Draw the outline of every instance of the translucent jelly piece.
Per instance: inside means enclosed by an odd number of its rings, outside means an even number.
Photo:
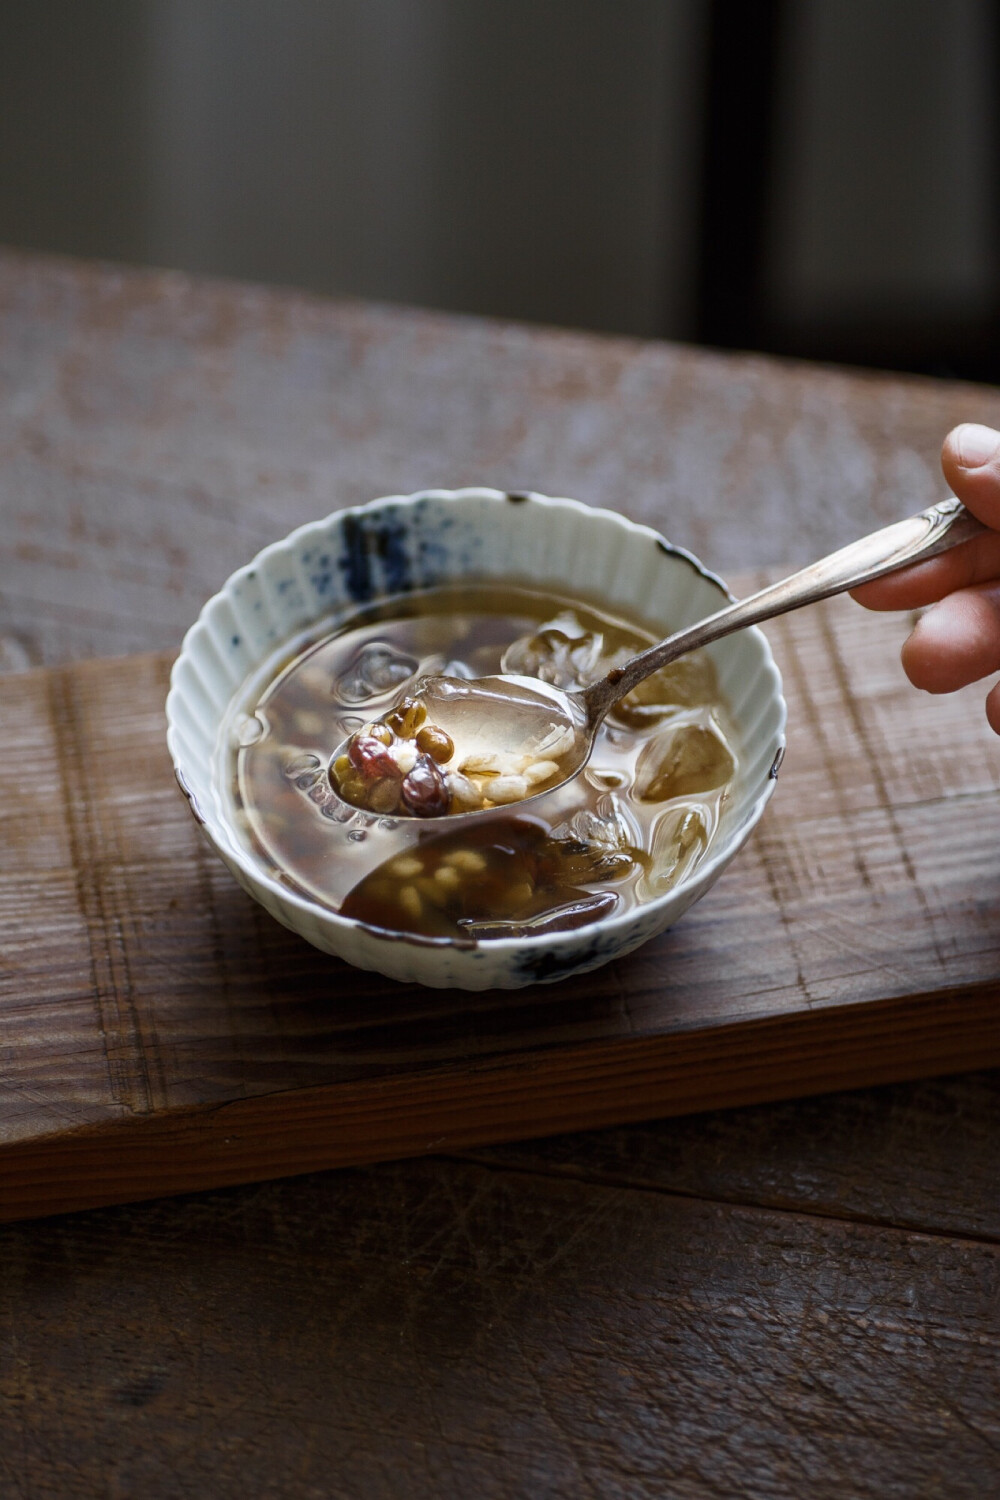
[[[640,885],[639,894],[644,900],[654,897],[675,886],[700,858],[708,843],[709,831],[703,810],[696,806],[681,806],[662,815],[655,826],[651,843],[651,870]]]
[[[703,794],[723,786],[734,776],[735,764],[729,748],[715,731],[707,725],[684,724],[656,735],[641,753],[636,770],[636,794],[642,802],[661,802],[677,797]]]
[[[402,685],[416,673],[419,664],[416,659],[383,642],[369,642],[355,656],[335,684],[335,695],[345,703],[358,703]]]
[[[533,635],[516,640],[503,655],[502,670],[506,673],[534,677],[563,689],[583,686],[603,674],[599,665],[604,643],[603,634],[585,630],[573,612],[566,611]]]
[[[563,776],[576,767],[582,752],[582,718],[573,704],[537,681],[490,677],[469,681],[441,677],[420,680],[414,693],[427,710],[427,721],[446,733],[455,744],[454,768],[470,776],[485,770],[490,774],[520,774],[527,768],[521,758],[554,761]]]
[[[596,810],[584,808],[577,811],[569,821],[553,831],[552,851],[561,861],[560,872],[562,879],[593,880],[622,879],[633,871],[637,863],[644,866],[649,859],[640,846],[641,834],[617,796],[605,795],[599,799]]]
[[[570,840],[560,840],[542,865],[550,871],[549,878],[565,883],[578,882],[592,882],[623,879],[631,873],[635,865],[634,850],[611,848],[604,844]]]
[[[644,680],[612,710],[612,719],[632,729],[652,728],[659,724],[677,708],[701,706],[718,700],[718,689],[714,665],[706,655],[695,653],[662,668]]]

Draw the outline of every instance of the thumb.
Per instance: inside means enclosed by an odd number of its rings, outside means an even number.
[[[1000,432],[978,423],[966,423],[955,428],[946,438],[942,450],[942,470],[949,485],[958,498],[983,522],[1000,531]]]

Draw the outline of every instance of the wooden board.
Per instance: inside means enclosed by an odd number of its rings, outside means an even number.
[[[909,690],[894,658],[902,624],[837,600],[769,626],[786,682],[792,732],[778,793],[753,841],[711,894],[675,928],[618,964],[556,986],[472,995],[400,985],[323,956],[277,925],[241,892],[201,839],[174,784],[162,736],[168,656],[92,661],[6,679],[0,737],[0,952],[0,1218],[9,1219],[357,1163],[1000,1063],[1000,753],[973,691],[933,702]]]

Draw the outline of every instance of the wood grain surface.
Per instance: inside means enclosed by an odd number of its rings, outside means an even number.
[[[284,293],[274,289],[0,252],[0,578],[0,627],[11,663],[24,666],[176,647],[203,604],[235,568],[299,524],[381,495],[485,484],[505,490],[533,489],[615,509],[668,535],[724,574],[775,563],[804,562],[943,497],[938,455],[944,431],[961,419],[996,421],[1000,407],[995,391],[916,378],[884,377],[767,359]]]
[[[997,818],[1000,746],[961,696],[926,712],[889,666],[899,622],[871,619],[840,599],[775,623],[775,642],[789,682],[791,737],[779,793],[748,850],[719,888],[679,925],[632,956],[580,978],[515,994],[430,993],[365,973],[313,951],[258,910],[207,850],[174,784],[161,727],[169,659],[149,655],[49,669],[11,679],[0,749],[0,829],[18,872],[0,888],[0,923],[10,934],[0,991],[9,1085],[0,1107],[0,1216],[7,1219],[367,1161],[1000,1062]],[[33,745],[27,777],[21,748]]]
[[[117,1494],[538,1497],[850,1496],[855,1500],[934,1495],[976,1500],[994,1492],[1000,1434],[995,1334],[985,1332],[996,1291],[996,1245],[936,1238],[824,1216],[738,1207],[662,1192],[436,1161],[321,1177],[5,1231],[10,1280],[29,1305],[13,1315],[33,1346],[51,1350],[28,1378],[16,1364],[2,1392],[21,1418],[21,1442],[3,1457],[8,1494],[80,1494],[113,1463]],[[26,1458],[35,1489],[21,1487]]]
[[[715,1497],[982,1497],[1000,1491],[1000,1186],[1000,1074],[982,1072],[609,1128],[0,1226],[0,1493],[14,1500],[389,1497],[400,1500]],[[997,392],[325,301],[293,294],[7,253],[0,259],[0,665],[11,671],[133,651],[172,651],[203,599],[262,543],[335,506],[432,483],[528,486],[614,506],[667,531],[721,570],[806,559],[940,495],[936,450],[955,421],[1000,418]],[[806,638],[782,661],[794,712],[789,760],[758,840],[674,934],[687,945],[742,910],[757,923],[792,903],[800,918],[775,951],[791,956],[777,988],[793,996],[801,963],[816,1007],[834,1017],[837,991],[887,957],[886,982],[913,993],[914,940],[940,997],[953,970],[984,997],[995,980],[996,868],[985,848],[995,822],[995,743],[980,734],[981,703],[909,698],[894,658],[904,622],[878,623],[846,606],[830,626],[845,663],[870,644],[847,719],[836,682],[813,683]],[[32,675],[0,679],[3,796],[0,816],[29,801],[35,865],[0,834],[1,962],[31,975],[25,995],[71,976],[62,999],[31,1036],[48,1106],[58,1094],[59,1023],[69,1039],[99,1009],[110,1040],[91,1061],[90,1093],[61,1100],[77,1117],[162,1086],[128,1068],[135,1018],[110,1003],[137,932],[154,954],[176,949],[178,916],[160,900],[168,848],[152,849],[135,908],[121,905],[121,856],[136,846],[139,806],[95,827],[50,788],[89,773],[45,758],[53,721]],[[252,1107],[275,1068],[295,1085],[324,1068],[373,1070],[416,1055],[431,1030],[443,1049],[428,1069],[451,1067],[461,1047],[496,1046],[497,1018],[475,998],[459,1027],[434,1006],[395,1019],[391,1057],[377,1049],[392,1007],[376,997],[369,1031],[348,998],[340,1034],[315,1055],[320,987],[280,946],[271,953],[282,1002],[251,1014],[230,984],[187,1050],[175,1047],[171,1076],[201,1090],[192,1056],[208,1054],[210,1086],[245,1090]],[[269,950],[264,917],[240,953],[229,929],[195,928],[191,953],[171,969],[175,996],[206,996],[205,948],[221,944],[231,972]],[[23,1048],[0,1031],[0,1105],[23,1122],[39,1107]],[[580,1008],[547,990],[536,1001],[553,1033],[571,1010],[579,1047],[597,1045],[621,998]],[[862,832],[832,881],[815,828],[856,817]],[[118,712],[141,743],[163,671],[153,660],[135,701]],[[56,945],[31,941],[38,906],[17,898],[44,873]],[[806,770],[817,819],[802,830],[786,822],[787,790]],[[116,855],[75,887],[72,843]],[[217,903],[240,896],[207,854],[199,874]],[[54,715],[80,714],[71,685],[99,664],[63,672]],[[639,954],[639,1027],[657,1013]],[[912,731],[883,758],[887,732],[906,713]],[[235,1065],[221,1062],[234,1015],[242,1049]],[[870,898],[864,921],[846,921],[859,886]],[[777,897],[760,882],[765,866],[781,871]],[[178,853],[188,858],[192,829],[180,818]],[[913,912],[918,889],[931,896],[924,921]],[[692,964],[671,975],[683,997]],[[114,941],[90,942],[106,920]]]

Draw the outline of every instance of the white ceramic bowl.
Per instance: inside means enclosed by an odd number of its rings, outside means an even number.
[[[266,549],[229,579],[185,636],[167,700],[168,743],[179,783],[209,840],[243,888],[281,922],[324,951],[399,980],[470,989],[513,988],[589,970],[630,951],[670,925],[711,886],[751,833],[772,792],[784,745],[785,708],[779,675],[766,640],[759,630],[748,629],[709,647],[737,733],[741,773],[705,858],[678,885],[648,903],[570,932],[465,944],[384,932],[326,910],[277,881],[237,837],[220,784],[219,729],[240,689],[285,642],[335,613],[407,590],[469,581],[510,582],[594,604],[663,636],[718,609],[729,596],[722,582],[688,553],[619,515],[568,500],[468,488],[391,497],[308,524]]]

